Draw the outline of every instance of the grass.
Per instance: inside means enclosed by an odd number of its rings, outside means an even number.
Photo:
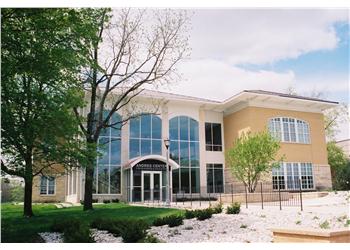
[[[125,219],[130,218],[145,219],[150,225],[157,217],[167,216],[175,214],[179,214],[184,215],[183,211],[175,209],[159,208],[152,208],[132,206],[122,203],[115,203],[96,205],[93,210],[84,212],[82,206],[57,209],[53,204],[47,204],[33,205],[33,211],[35,216],[31,218],[25,218],[22,216],[23,212],[23,206],[4,203],[1,206],[1,235],[2,237],[1,242],[27,243],[34,242],[39,242],[40,238],[37,233],[42,232],[49,232],[51,226],[55,220],[58,221],[64,219],[76,218],[86,223],[90,223],[97,218]]]

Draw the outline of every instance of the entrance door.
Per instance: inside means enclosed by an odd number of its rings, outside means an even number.
[[[162,188],[161,190],[162,185],[161,172],[155,171],[142,171],[142,200],[143,202],[148,201],[157,201],[161,200],[162,195],[161,194]]]

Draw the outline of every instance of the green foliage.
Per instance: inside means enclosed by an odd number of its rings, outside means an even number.
[[[53,162],[75,167],[84,162],[87,154],[96,153],[86,149],[84,142],[78,139],[80,134],[77,117],[72,112],[73,108],[80,108],[84,106],[83,98],[84,94],[79,85],[79,79],[82,67],[87,65],[91,44],[97,40],[96,18],[99,14],[99,10],[90,9],[44,8],[11,9],[2,9],[1,18],[1,85],[2,89],[1,94],[2,105],[1,109],[2,154],[6,156],[6,163],[2,162],[2,170],[9,174],[24,177],[26,185],[32,185],[33,176],[51,171]],[[30,200],[31,192],[26,192],[25,216],[32,216]]]
[[[170,215],[165,217],[157,218],[153,223],[154,226],[159,226],[168,225],[169,227],[173,227],[178,226],[183,224],[183,219],[185,218],[181,215]]]
[[[232,203],[230,206],[227,207],[226,212],[228,214],[239,214],[240,212],[240,206],[241,204],[237,202]]]
[[[265,131],[253,134],[251,133],[243,134],[234,143],[234,147],[228,150],[227,155],[228,164],[233,175],[247,186],[249,192],[254,192],[257,182],[262,175],[271,171],[272,168],[277,166],[282,159],[276,160],[277,153],[280,148],[279,142],[274,139],[270,133]]]
[[[187,219],[191,219],[196,217],[196,214],[197,210],[185,210],[185,218]]]
[[[328,221],[326,220],[319,225],[321,227],[319,228],[325,229],[329,229],[330,227],[330,225]]]
[[[246,228],[249,227],[245,224],[241,224],[240,228]]]
[[[123,239],[123,242],[130,243],[135,243],[145,238],[147,234],[146,230],[150,227],[149,226],[144,220],[139,220],[135,219],[133,220],[129,220],[123,226],[121,230],[121,235]]]
[[[89,225],[76,218],[72,218],[72,219],[57,220],[52,224],[51,229],[53,232],[59,232],[63,233],[64,241],[66,243],[88,243],[93,242],[93,240],[91,236]]]
[[[331,174],[332,178],[333,188],[337,190],[349,190],[350,188],[350,162],[347,158],[343,150],[333,142],[328,142],[327,145],[328,158],[328,162],[331,168]]]
[[[207,209],[196,210],[196,216],[198,220],[202,221],[208,219],[212,217],[213,211],[211,208],[207,208]]]
[[[223,209],[223,204],[221,203],[219,203],[213,207],[212,208],[214,214],[218,214],[222,213]]]

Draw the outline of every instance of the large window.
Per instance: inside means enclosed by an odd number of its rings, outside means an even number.
[[[209,151],[222,151],[222,143],[221,128],[221,124],[217,123],[205,123],[205,130],[206,150]]]
[[[119,114],[114,114],[111,118],[109,123],[110,127],[105,128],[101,131],[100,136],[98,140],[98,150],[100,154],[97,160],[97,165],[96,170],[94,173],[94,181],[93,192],[100,194],[120,194],[121,190],[121,172],[120,168],[121,160],[121,123],[120,125],[121,118]],[[104,112],[104,118],[108,114],[108,110]]]
[[[269,124],[269,129],[271,134],[277,139],[283,142],[292,142],[303,143],[307,144],[310,143],[310,137],[309,126],[307,122],[300,120],[292,118],[282,117],[278,117],[270,119]]]
[[[223,165],[221,164],[207,164],[207,192],[210,193],[223,193],[224,189],[223,184],[224,186],[223,169]]]
[[[158,116],[151,114],[146,114],[139,117],[130,120],[130,135],[129,148],[130,158],[147,155],[153,154],[158,155],[162,155],[162,147],[161,149],[162,142],[161,138],[162,127],[161,120]]]
[[[41,176],[40,185],[40,194],[43,195],[54,195],[55,193],[55,177]]]
[[[313,189],[314,187],[313,181],[312,164],[310,163],[281,163],[280,167],[272,169],[272,173],[273,189],[278,189],[278,188],[282,189],[295,190],[300,188],[299,184],[301,179],[301,189]]]
[[[199,181],[200,177],[199,162],[199,141],[198,122],[191,118],[185,116],[173,117],[169,122],[170,154],[170,158],[177,162],[180,166],[181,169],[173,170],[173,192],[198,193],[200,185]]]

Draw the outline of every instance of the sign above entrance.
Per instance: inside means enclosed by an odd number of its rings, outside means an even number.
[[[157,160],[145,160],[138,163],[133,167],[134,171],[166,171],[166,165],[164,162]]]

